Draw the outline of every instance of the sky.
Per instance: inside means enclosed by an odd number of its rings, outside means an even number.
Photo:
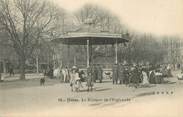
[[[54,2],[71,13],[77,10],[87,3],[97,4],[99,6],[106,8],[117,16],[118,16],[121,22],[126,25],[131,29],[138,32],[145,33],[149,33],[160,36],[165,36],[163,35],[172,36],[178,36],[182,38],[183,38],[183,0],[53,0]]]

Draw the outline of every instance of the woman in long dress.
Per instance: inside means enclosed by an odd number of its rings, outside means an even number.
[[[146,70],[142,70],[142,77],[143,75],[142,85],[149,85],[149,82],[147,73],[144,71]]]
[[[149,83],[151,84],[155,84],[155,71],[153,70],[149,72]]]
[[[61,73],[60,68],[56,68],[55,70],[54,68],[53,75],[54,77],[58,79],[60,79],[61,75]]]
[[[75,66],[72,68],[71,79],[70,81],[71,91],[77,91],[77,93],[80,89],[81,85],[79,74],[77,71],[77,68]]]

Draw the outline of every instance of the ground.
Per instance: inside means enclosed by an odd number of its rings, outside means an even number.
[[[147,87],[141,87],[136,89],[132,87],[127,87],[124,85],[113,85],[109,78],[102,83],[95,83],[94,91],[90,92],[86,91],[85,83],[83,83],[83,89],[79,92],[72,92],[68,83],[60,83],[60,81],[56,79],[46,79],[45,86],[39,86],[39,78],[28,78],[28,80],[9,80],[0,83],[0,117],[5,117],[3,116],[12,117],[21,117],[34,117],[36,116],[41,117],[45,116],[49,117],[72,116],[72,115],[79,116],[83,115],[84,116],[112,116],[110,115],[117,116],[122,115],[126,117],[137,116],[147,116],[152,115],[160,117],[162,116],[173,117],[182,117],[182,110],[183,104],[182,97],[183,81],[178,80],[175,76],[178,72],[174,72],[174,77],[170,78],[166,78],[167,83],[161,84],[151,85]],[[38,77],[42,77],[41,75]]]

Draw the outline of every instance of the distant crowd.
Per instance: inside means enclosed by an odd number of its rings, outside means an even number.
[[[150,84],[160,84],[164,82],[164,77],[171,77],[172,75],[171,70],[171,66],[169,65],[151,65],[125,64],[115,64],[112,66],[112,70],[111,72],[107,72],[103,70],[102,66],[98,64],[94,64],[96,65],[89,65],[91,66],[86,69],[88,70],[83,70],[75,66],[69,69],[68,67],[52,69],[52,68],[47,71],[45,71],[45,75],[49,76],[51,78],[56,78],[60,79],[60,82],[70,83],[70,84],[72,91],[77,90],[78,90],[82,87],[82,82],[87,82],[88,91],[92,90],[92,88],[96,82],[102,83],[105,78],[104,79],[104,74],[109,77],[113,84],[124,84],[127,86],[138,88],[140,86],[147,86]]]
[[[131,65],[125,64],[126,65],[120,64],[115,64],[113,67],[113,73],[112,78],[113,80],[113,84],[123,84],[131,86],[134,86],[136,89],[139,85],[140,84],[144,85],[153,84],[159,84],[163,82],[163,78],[166,77],[171,77],[172,75],[171,71],[171,67],[169,65],[165,66],[157,65],[147,65],[149,66],[135,64]]]

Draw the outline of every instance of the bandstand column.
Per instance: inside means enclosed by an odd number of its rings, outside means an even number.
[[[89,39],[87,39],[87,69],[90,65],[90,53],[88,52],[90,52],[89,48],[90,42],[89,44]]]
[[[6,70],[7,66],[6,68],[6,62],[7,61],[3,60],[3,73],[7,73],[7,68]]]
[[[118,64],[118,40],[116,38],[115,49],[115,64]]]
[[[67,48],[67,65],[69,69],[70,67],[70,45],[68,43]]]

